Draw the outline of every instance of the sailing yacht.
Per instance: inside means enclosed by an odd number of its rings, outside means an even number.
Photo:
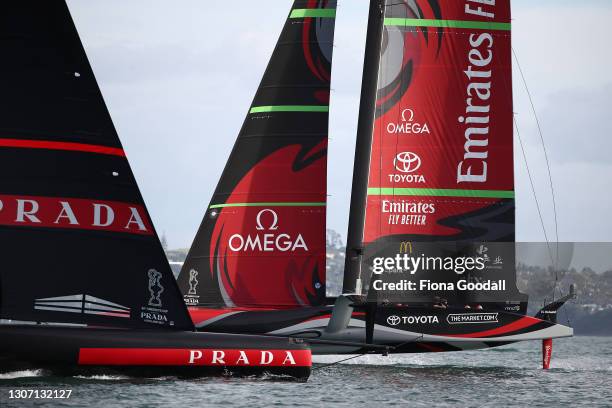
[[[139,376],[170,375],[190,376],[276,373],[304,379],[310,375],[311,353],[306,344],[281,338],[196,332],[169,265],[69,12],[64,0],[21,0],[4,3],[0,24],[0,47],[3,57],[0,74],[3,103],[0,125],[0,247],[5,255],[0,273],[0,371],[41,367],[62,374],[89,373],[126,373]]]
[[[482,349],[525,340],[544,340],[546,368],[549,363],[552,338],[573,336],[573,329],[556,323],[556,311],[572,294],[546,307],[536,316],[527,316],[528,297],[517,290],[515,264],[515,216],[510,1],[436,0],[371,0],[363,76],[352,189],[343,294],[334,300],[325,296],[325,251],[327,142],[336,0],[296,0],[179,276],[179,286],[196,328],[208,332],[273,334],[309,339],[314,353],[414,353]]]

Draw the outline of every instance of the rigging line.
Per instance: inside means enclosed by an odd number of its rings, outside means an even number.
[[[336,365],[340,364],[347,361],[368,355],[375,354],[381,354],[371,351],[365,353],[349,357],[335,362],[331,363],[318,367],[312,368],[312,372],[313,371],[330,367]],[[414,339],[405,342],[393,347],[393,349],[398,349],[403,346],[411,343],[415,343],[424,338],[423,333],[421,335]]]
[[[370,354],[374,354],[371,352],[368,352],[354,356],[349,357],[338,361],[323,365],[319,367],[313,367],[312,370],[313,371],[326,368],[340,364],[347,361],[361,357]]]
[[[555,192],[548,152],[546,147],[540,122],[536,111],[534,102],[524,74],[514,47],[512,47],[512,52],[515,60],[525,89],[533,112],[544,153],[547,168],[552,200],[555,230],[556,248],[556,253],[555,274],[557,277],[557,272],[559,260],[559,244],[558,221],[556,203]]]
[[[530,183],[532,192],[534,197],[540,221],[541,225],[545,238],[547,247],[551,261],[554,265],[554,260],[550,246],[550,245],[541,210],[531,171],[529,166],[526,153],[523,142],[515,115],[513,115],[513,119],[515,126],[517,135],[521,149],[524,160]]]
[[[398,345],[394,346],[395,349],[399,349],[404,346],[408,344],[415,343],[419,342],[419,341],[424,339],[424,334],[420,334],[417,338],[407,341]]]

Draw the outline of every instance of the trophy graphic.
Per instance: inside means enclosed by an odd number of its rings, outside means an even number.
[[[196,289],[199,282],[197,279],[197,277],[199,273],[197,270],[192,269],[190,270],[189,281],[189,290],[188,294],[191,295],[196,295],[197,293]]]
[[[154,307],[162,307],[162,302],[160,297],[164,290],[164,288],[161,282],[162,274],[158,271],[154,269],[150,269],[148,272],[148,276],[149,280],[148,287],[151,297],[150,297],[148,305]]]

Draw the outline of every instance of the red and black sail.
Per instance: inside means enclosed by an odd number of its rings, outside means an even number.
[[[369,293],[375,298],[403,302],[429,302],[436,295],[456,305],[492,302],[515,307],[525,300],[515,287],[514,241],[515,233],[514,198],[510,1],[430,0],[374,0],[372,4],[368,40],[373,62],[366,62],[362,99],[344,291],[349,292],[359,291],[359,281],[369,281],[376,259],[406,254],[414,258],[439,258],[456,266],[458,258],[479,258],[487,264],[482,269],[465,272],[432,266],[411,274],[398,273],[385,275],[388,282],[401,283],[403,279],[417,283],[416,289],[394,290],[374,288],[372,276]],[[494,292],[457,290],[458,280],[476,283],[491,280],[506,282],[505,289]],[[449,291],[429,289],[418,285],[423,280],[453,283],[456,289]]]
[[[160,327],[190,329],[192,325],[167,261],[73,22],[64,0],[33,1],[25,0],[3,3],[0,19],[0,49],[3,55],[0,73],[2,108],[0,124],[0,245],[3,261],[0,270],[0,316],[4,319],[43,322],[62,322],[121,327]]]
[[[336,9],[336,0],[295,0],[258,90],[179,277],[179,285],[188,304],[213,307],[295,307],[321,304],[325,297],[325,229],[327,146],[331,68]]]

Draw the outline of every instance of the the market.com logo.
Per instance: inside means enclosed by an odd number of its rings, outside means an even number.
[[[431,134],[429,127],[426,123],[422,124],[415,121],[415,114],[413,110],[409,108],[402,110],[401,117],[401,123],[396,123],[390,122],[387,126],[387,132],[390,134],[403,134],[407,135],[414,134]]]
[[[309,251],[308,247],[302,235],[298,234],[283,233],[279,232],[279,216],[273,209],[263,209],[257,215],[255,221],[257,233],[253,234],[243,235],[239,233],[235,234],[230,237],[228,242],[229,248],[232,252],[254,251],[261,252],[272,252],[276,251],[285,252],[294,252],[300,250]]]
[[[401,182],[408,183],[425,183],[425,177],[421,174],[414,174],[422,167],[422,160],[420,156],[412,152],[402,152],[397,154],[393,162],[394,167],[400,174],[390,174],[389,176],[390,182],[401,183]]]
[[[447,317],[447,322],[450,324],[475,324],[494,323],[498,323],[498,313],[466,313],[464,314],[449,314]]]

